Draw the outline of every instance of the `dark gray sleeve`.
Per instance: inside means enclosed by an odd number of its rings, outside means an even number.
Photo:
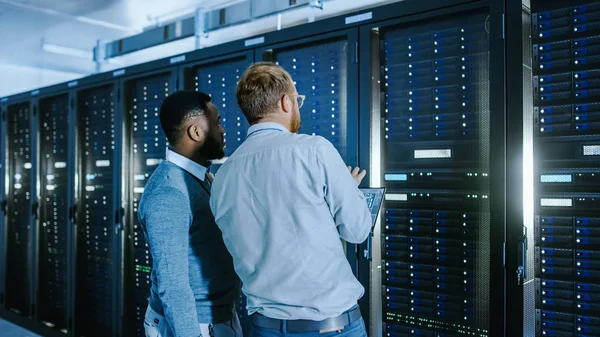
[[[193,292],[190,285],[188,252],[189,232],[192,221],[192,213],[189,199],[180,191],[174,188],[166,188],[149,195],[144,202],[144,208],[140,210],[140,222],[145,225],[154,268],[158,281],[158,295],[163,305],[165,316],[175,336],[190,337],[197,337],[201,335]]]

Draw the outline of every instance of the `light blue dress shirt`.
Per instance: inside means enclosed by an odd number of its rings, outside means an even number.
[[[168,148],[166,150],[166,160],[178,166],[193,175],[200,180],[204,182],[207,171],[207,168],[195,162],[190,159],[175,152]]]
[[[352,243],[360,243],[367,239],[371,226],[371,216],[365,199],[338,152],[330,142],[322,137],[291,133],[281,125],[269,122],[257,124],[249,128],[247,139],[221,167],[212,186],[210,205],[217,224],[222,231],[225,244],[233,258],[235,271],[241,278],[247,299],[249,315],[257,312],[272,318],[321,320],[339,315],[354,306],[364,293],[364,288],[355,277],[346,258],[340,238]]]

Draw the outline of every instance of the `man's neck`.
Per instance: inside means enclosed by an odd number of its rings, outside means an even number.
[[[263,118],[254,123],[251,124],[251,126],[257,124],[271,122],[279,124],[286,128],[289,132],[291,127],[290,128],[289,122],[277,116],[267,116]]]

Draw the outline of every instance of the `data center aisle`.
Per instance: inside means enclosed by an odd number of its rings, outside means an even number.
[[[18,326],[4,320],[0,319],[0,331],[2,331],[2,336],[5,337],[42,337],[40,336],[35,334]]]

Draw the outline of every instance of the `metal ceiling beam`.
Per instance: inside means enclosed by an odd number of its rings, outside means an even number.
[[[315,21],[315,11],[323,9],[323,0],[274,0],[268,1],[252,0],[228,2],[233,4],[228,6],[207,11],[201,8],[197,9],[194,17],[185,17],[159,27],[147,30],[140,34],[114,41],[100,44],[96,47],[94,53],[96,62],[102,62],[109,59],[144,49],[190,37],[196,37],[196,46],[199,47],[199,38],[212,31],[249,22],[258,19],[283,13],[287,11],[306,7],[310,7],[309,21]],[[281,24],[279,20],[278,27]]]
[[[141,30],[130,27],[124,26],[101,20],[93,19],[88,17],[82,16],[78,16],[65,13],[57,11],[52,9],[39,7],[11,0],[0,0],[0,3],[12,6],[45,14],[50,15],[58,16],[71,19],[77,21],[91,25],[117,30],[129,33],[140,33]]]

